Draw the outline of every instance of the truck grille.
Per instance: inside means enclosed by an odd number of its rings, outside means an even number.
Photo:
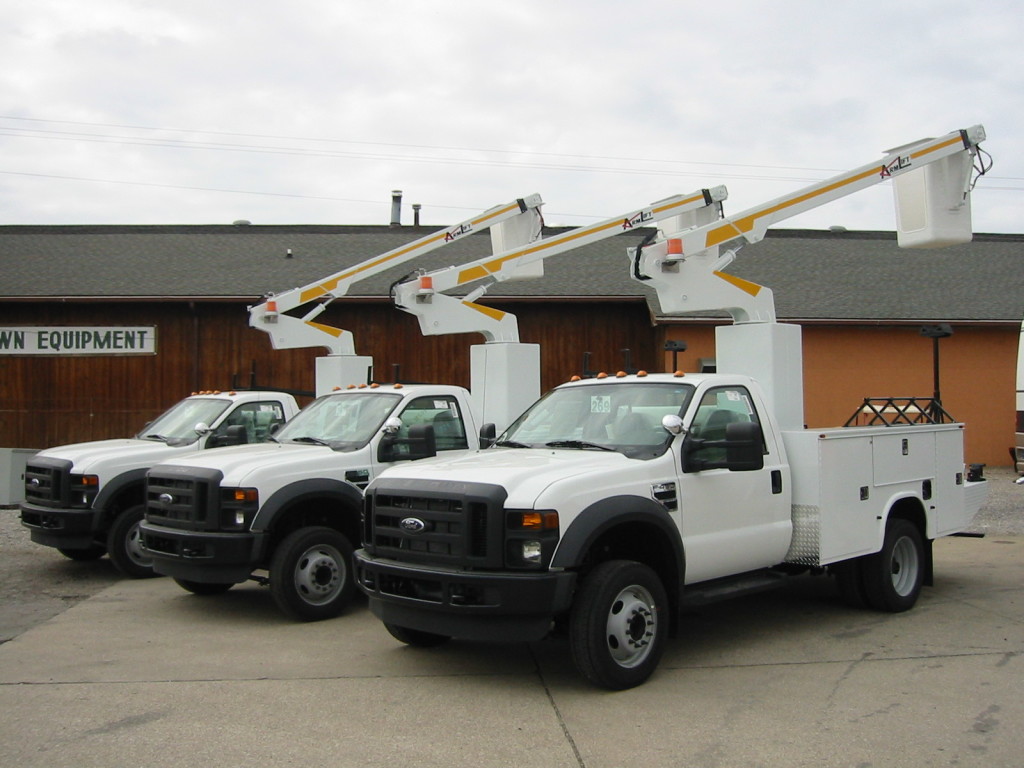
[[[217,471],[188,469],[170,466],[162,466],[148,472],[146,487],[146,519],[151,522],[169,527],[193,530],[216,530],[218,523],[217,505],[221,474]]]
[[[401,489],[401,481],[379,486],[367,495],[364,522],[364,545],[376,555],[401,561],[481,568],[497,568],[503,565],[503,515],[505,492],[503,488],[487,484],[445,483],[435,484],[431,491]],[[452,486],[452,492],[444,491],[446,485]]]
[[[72,462],[65,460],[48,460],[44,458],[34,460],[26,465],[25,476],[25,498],[27,502],[34,503],[42,506],[59,507],[67,506],[70,493],[70,473]]]

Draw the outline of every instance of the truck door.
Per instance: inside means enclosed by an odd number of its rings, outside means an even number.
[[[771,429],[764,429],[764,466],[759,469],[740,470],[714,467],[693,472],[694,458],[713,463],[726,461],[726,449],[720,445],[700,446],[702,442],[717,442],[725,439],[728,424],[743,421],[762,422],[747,387],[735,385],[709,388],[691,407],[688,417],[688,435],[674,445],[679,473],[681,524],[686,557],[686,584],[776,565],[782,561],[788,549],[791,532],[788,473],[780,461],[780,452]],[[684,455],[688,440],[697,449],[689,453],[690,460]]]

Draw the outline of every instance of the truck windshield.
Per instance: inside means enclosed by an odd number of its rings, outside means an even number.
[[[316,400],[301,411],[276,434],[275,439],[280,442],[324,444],[336,450],[355,450],[367,444],[399,402],[401,396],[377,392],[356,392],[327,395]]]
[[[629,383],[581,384],[553,390],[535,404],[499,437],[495,444],[511,447],[542,447],[590,450],[613,450],[634,458],[652,458],[665,452],[673,436],[661,426],[664,415],[682,415],[694,391],[691,385],[679,383]]]
[[[231,400],[210,398],[189,398],[179,402],[147,426],[137,437],[142,439],[163,441],[173,445],[190,444],[200,437],[195,431],[196,424],[202,422],[211,426],[231,404]]]

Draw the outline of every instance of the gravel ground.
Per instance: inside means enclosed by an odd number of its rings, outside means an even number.
[[[80,601],[98,592],[121,577],[106,557],[93,562],[78,562],[67,559],[54,549],[33,544],[27,531],[21,527],[17,508],[0,506],[0,644],[9,640],[35,625],[55,616]],[[985,471],[990,483],[988,501],[977,516],[970,530],[992,536],[1024,536],[1024,485],[1015,485],[1016,474],[1009,468],[990,468]]]

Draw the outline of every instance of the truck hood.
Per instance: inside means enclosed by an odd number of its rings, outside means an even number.
[[[386,470],[371,487],[380,483],[385,484],[388,478],[414,479],[422,482],[425,489],[431,481],[441,478],[446,482],[490,483],[504,487],[508,494],[506,506],[531,509],[546,489],[556,482],[587,474],[604,478],[638,466],[638,460],[628,458],[617,452],[588,450],[492,448],[455,458],[441,458],[407,463]]]
[[[36,456],[71,461],[75,472],[86,474],[99,473],[98,469],[113,464],[122,470],[132,467],[146,467],[185,451],[196,451],[195,444],[188,446],[171,446],[159,441],[135,439],[110,439],[59,446],[42,451]]]
[[[271,442],[221,448],[211,451],[204,451],[191,455],[169,459],[166,463],[170,465],[221,471],[226,485],[243,484],[249,475],[268,471],[276,476],[291,475],[293,470],[300,470],[303,475],[315,475],[318,469],[333,470],[346,463],[345,457],[352,454],[340,453],[322,445],[303,445],[291,443],[280,444]]]

